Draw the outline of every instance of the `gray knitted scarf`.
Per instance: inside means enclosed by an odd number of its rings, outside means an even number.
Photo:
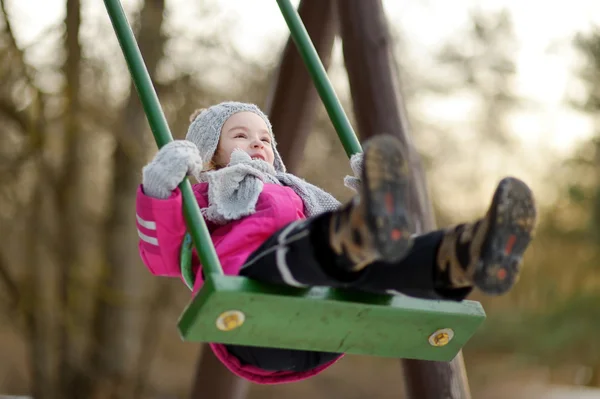
[[[332,195],[296,176],[288,173],[276,171],[272,165],[260,159],[253,159],[245,152],[241,150],[234,150],[228,166],[218,170],[202,172],[197,178],[208,183],[208,197],[209,207],[202,209],[203,216],[212,223],[223,224],[253,214],[256,208],[257,201],[265,183],[275,184],[289,187],[302,199],[305,209],[305,215],[309,217],[337,209],[341,204]]]

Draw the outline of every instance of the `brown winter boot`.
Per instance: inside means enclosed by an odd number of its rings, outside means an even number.
[[[495,295],[506,293],[518,280],[523,255],[531,240],[536,223],[536,209],[533,194],[525,183],[515,178],[507,177],[500,181],[495,192],[490,206],[485,217],[471,224],[461,224],[446,230],[437,254],[437,263],[440,273],[440,285],[446,288],[460,288],[474,285],[486,294]]]
[[[407,252],[412,244],[409,215],[406,206],[406,200],[408,189],[408,164],[402,153],[402,148],[399,140],[389,135],[377,135],[365,143],[363,168],[361,178],[361,192],[342,208],[333,214],[330,224],[330,245],[336,254],[343,256],[350,271],[358,271],[376,261],[394,262],[400,260]]]

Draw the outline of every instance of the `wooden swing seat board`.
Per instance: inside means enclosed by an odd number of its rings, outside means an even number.
[[[186,308],[180,317],[178,328],[181,336],[185,341],[207,342],[321,351],[396,358],[448,361],[452,360],[475,332],[485,319],[485,313],[480,303],[473,301],[457,302],[419,299],[406,296],[378,295],[353,291],[316,287],[308,289],[266,284],[245,278],[214,274],[209,276],[201,290]]]

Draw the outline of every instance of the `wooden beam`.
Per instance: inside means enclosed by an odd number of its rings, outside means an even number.
[[[201,399],[205,398],[218,399],[245,399],[250,387],[247,381],[238,377],[229,371],[216,357],[210,348],[208,344],[202,344],[202,352],[198,360],[191,395],[191,399]]]
[[[314,122],[316,105],[319,98],[313,83],[291,37],[284,48],[283,55],[266,102],[266,111],[270,118],[278,143],[278,149],[288,170],[292,173],[296,171],[302,159],[306,142]],[[337,19],[336,0],[323,1],[319,0],[301,0],[298,11],[300,16],[325,68],[329,67],[334,39],[338,29]]]
[[[404,146],[411,165],[411,213],[417,224],[418,233],[435,229],[435,223],[431,203],[428,196],[423,168],[409,134],[409,128],[399,88],[398,71],[394,61],[387,25],[381,0],[366,1],[362,0],[347,0],[339,3],[340,24],[345,62],[351,89],[354,110],[359,134],[364,139],[375,134],[386,133],[393,134],[400,138]],[[461,351],[450,363],[412,360],[402,360],[408,397],[422,399],[462,399],[471,398]]]

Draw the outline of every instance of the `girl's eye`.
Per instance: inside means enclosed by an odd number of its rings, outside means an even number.
[[[270,144],[270,139],[266,138],[265,138],[263,139],[262,140],[262,141],[268,144]]]
[[[238,133],[233,137],[236,138],[244,138],[247,136],[243,133]]]

